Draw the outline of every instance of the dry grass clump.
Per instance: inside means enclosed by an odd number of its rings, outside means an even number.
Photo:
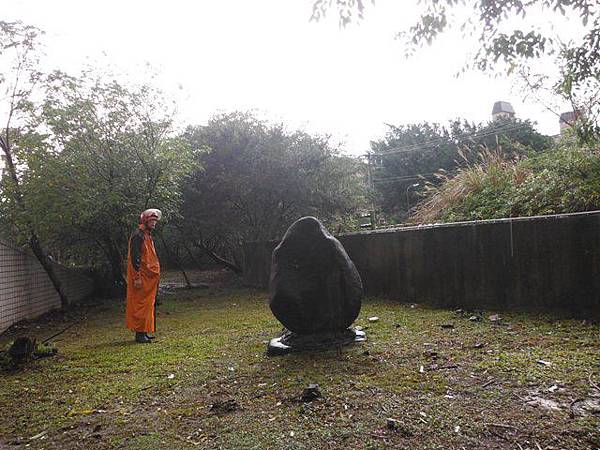
[[[516,161],[507,159],[498,151],[485,148],[479,152],[479,162],[459,169],[454,175],[442,170],[436,174],[437,181],[426,186],[424,194],[426,199],[417,205],[410,221],[414,223],[434,223],[442,220],[448,211],[461,205],[468,196],[482,191],[486,188],[496,190],[501,189],[508,183],[519,185],[526,179],[528,170],[518,166]]]

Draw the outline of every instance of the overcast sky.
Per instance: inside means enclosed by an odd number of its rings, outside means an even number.
[[[383,137],[386,122],[396,125],[421,121],[444,122],[457,117],[477,122],[490,120],[493,103],[498,100],[510,101],[519,117],[537,122],[538,130],[546,134],[558,134],[558,118],[532,98],[524,100],[522,94],[507,77],[492,78],[473,72],[456,77],[474,44],[453,34],[408,60],[403,57],[403,47],[393,36],[415,19],[417,10],[412,1],[377,0],[375,7],[369,7],[364,22],[340,30],[335,17],[319,23],[309,22],[312,0],[102,0],[2,0],[2,20],[20,20],[46,30],[46,50],[49,66],[74,73],[87,64],[108,66],[136,82],[144,82],[149,64],[159,75],[152,81],[177,100],[179,123],[202,124],[216,112],[254,109],[262,116],[313,132],[332,134],[350,154],[363,154],[369,149],[369,141]],[[534,20],[547,22],[547,17],[540,16]],[[559,109],[568,110],[568,105],[558,105]]]

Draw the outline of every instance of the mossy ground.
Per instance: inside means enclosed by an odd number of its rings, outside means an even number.
[[[366,343],[324,352],[266,357],[266,342],[282,328],[268,309],[265,292],[220,286],[204,290],[181,291],[164,297],[159,309],[157,341],[149,345],[135,344],[123,324],[123,301],[107,300],[73,310],[66,314],[52,314],[0,336],[0,346],[5,346],[17,335],[26,334],[44,338],[78,320],[77,324],[55,339],[59,355],[33,361],[19,371],[0,374],[0,448],[89,449],[236,449],[435,448],[594,449],[600,447],[600,416],[591,412],[584,416],[573,401],[600,396],[595,384],[600,383],[600,329],[597,325],[534,315],[502,314],[501,326],[486,319],[475,323],[451,311],[403,305],[393,300],[367,298],[356,324],[365,327],[368,338]],[[297,397],[309,383],[319,383],[323,398],[304,404]],[[240,409],[219,414],[211,411],[211,404],[234,399]],[[536,398],[554,401],[554,410],[526,404]],[[397,429],[386,428],[386,418],[398,419]],[[378,322],[368,322],[370,316],[379,316]]]

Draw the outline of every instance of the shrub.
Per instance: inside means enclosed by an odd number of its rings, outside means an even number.
[[[506,160],[498,153],[486,150],[480,154],[480,162],[460,170],[453,176],[443,173],[438,175],[443,181],[438,187],[432,184],[427,187],[424,200],[418,204],[410,222],[417,223],[449,222],[576,212],[600,209],[600,155],[595,151],[562,144],[552,149],[521,160]]]

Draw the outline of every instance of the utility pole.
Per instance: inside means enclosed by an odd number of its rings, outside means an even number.
[[[407,220],[410,215],[410,205],[409,194],[409,190],[414,187],[420,186],[420,184],[419,183],[415,183],[410,185],[409,185],[406,190],[407,209]]]
[[[372,191],[374,190],[374,184],[372,174],[372,158],[373,154],[367,152],[367,181],[369,189]],[[375,212],[375,208],[372,199],[370,203],[371,228],[374,229],[376,228]]]

